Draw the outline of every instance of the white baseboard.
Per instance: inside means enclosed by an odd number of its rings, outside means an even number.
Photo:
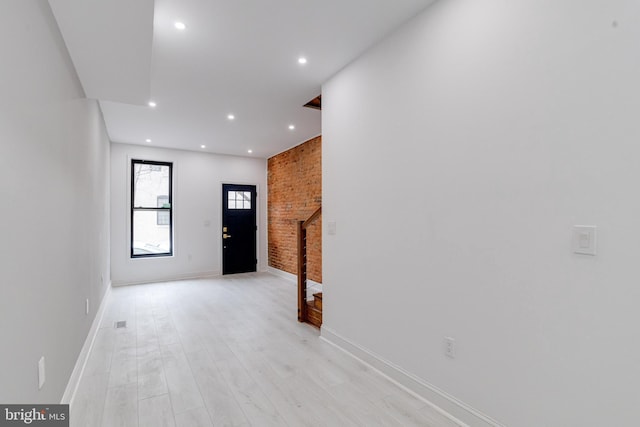
[[[111,293],[111,283],[108,283],[107,288],[100,303],[99,307],[94,318],[90,329],[80,353],[76,361],[75,365],[64,392],[61,403],[72,405],[90,353],[94,343],[103,318],[108,299]]]
[[[288,272],[271,267],[267,267],[267,272],[273,274],[293,283],[293,284],[297,285],[297,275],[292,274]],[[312,298],[311,295],[312,293],[321,292],[323,287],[322,283],[317,282],[307,279],[307,289],[312,292],[308,292],[308,297]]]
[[[280,277],[295,284],[296,282],[297,284],[297,275],[292,274],[288,272],[268,266],[267,268],[267,272]]]
[[[504,426],[478,410],[470,406],[423,380],[397,366],[365,348],[348,340],[329,328],[322,325],[320,339],[340,349],[383,375],[401,387],[425,402],[436,410],[462,426],[485,427],[504,427]]]
[[[192,273],[182,275],[167,277],[162,277],[137,281],[118,280],[111,282],[114,287],[137,285],[156,283],[172,282],[174,281],[193,280],[204,279],[218,277],[221,275],[221,271],[210,271],[212,272]]]

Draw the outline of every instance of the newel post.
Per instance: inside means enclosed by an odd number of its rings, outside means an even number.
[[[306,229],[303,225],[305,221],[298,221],[298,234],[297,232],[298,239],[298,272],[297,276],[298,280],[298,322],[305,322],[307,317],[306,314],[306,286],[307,282],[306,277]]]

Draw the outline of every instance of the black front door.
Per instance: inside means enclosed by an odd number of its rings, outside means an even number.
[[[248,185],[223,184],[222,200],[223,210],[222,234],[223,256],[223,263],[222,274],[228,274],[250,272],[255,272],[257,263],[256,252],[256,186]]]

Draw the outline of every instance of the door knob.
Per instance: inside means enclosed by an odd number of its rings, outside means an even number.
[[[227,239],[232,237],[231,235],[224,233],[223,235],[223,239]]]

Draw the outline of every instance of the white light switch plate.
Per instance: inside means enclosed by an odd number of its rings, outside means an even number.
[[[452,359],[456,357],[456,352],[455,339],[451,337],[445,337],[444,342],[445,346],[444,349],[444,353],[447,357],[452,358]]]
[[[596,226],[591,226],[575,225],[573,228],[573,240],[572,245],[574,253],[595,256],[596,254]]]
[[[336,222],[334,221],[329,221],[327,227],[327,231],[329,235],[336,235]]]

